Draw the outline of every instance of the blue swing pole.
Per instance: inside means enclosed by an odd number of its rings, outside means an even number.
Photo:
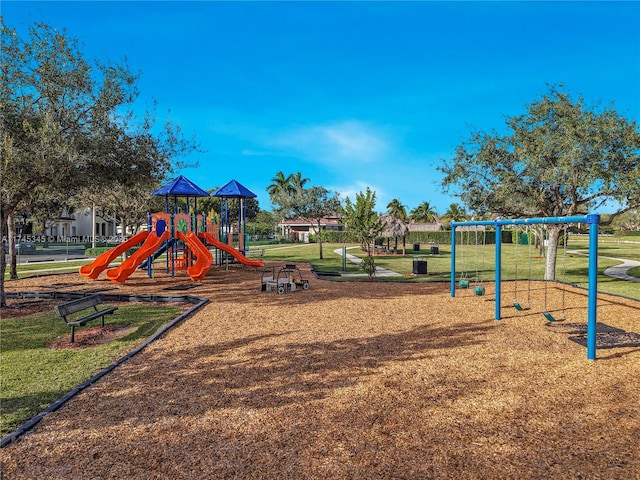
[[[495,308],[495,319],[500,321],[501,315],[501,224],[496,221],[495,226],[495,261],[496,265],[495,276],[496,293]]]
[[[594,215],[587,215],[587,222],[589,225],[589,260],[588,283],[589,287],[588,292],[588,314],[587,337],[587,355],[589,360],[596,360],[596,340],[597,318],[597,277],[598,255],[598,239],[600,216],[596,214]]]
[[[455,298],[455,276],[456,254],[456,226],[454,222],[451,223],[452,228],[451,241],[451,257],[450,280],[450,296]]]

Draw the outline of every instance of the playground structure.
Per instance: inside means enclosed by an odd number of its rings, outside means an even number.
[[[166,254],[166,272],[174,276],[177,270],[185,270],[193,281],[202,281],[213,265],[229,264],[229,256],[242,264],[256,268],[264,266],[264,261],[247,258],[244,254],[247,243],[244,233],[245,223],[244,211],[239,217],[238,232],[239,248],[234,248],[232,229],[228,222],[228,204],[223,204],[223,210],[226,214],[227,222],[219,224],[207,216],[189,213],[190,207],[189,198],[194,198],[194,208],[197,212],[197,198],[210,195],[182,176],[168,184],[155,191],[153,195],[166,195],[166,211],[149,214],[147,230],[139,233],[97,257],[93,262],[80,268],[80,274],[91,279],[96,279],[106,269],[106,277],[113,282],[124,283],[136,269],[146,267],[149,276],[153,276],[153,263],[161,254]],[[138,249],[117,267],[108,269],[109,265],[119,256],[128,250],[139,245]],[[177,200],[179,196],[186,197],[186,213],[177,213]],[[233,185],[242,187],[243,191],[238,191],[238,195],[255,195],[233,180]],[[169,196],[174,196],[173,212],[169,213]],[[214,247],[217,253],[215,258],[207,245]],[[219,239],[226,238],[226,243]]]
[[[284,267],[280,268],[277,274],[275,274],[275,266],[264,270],[261,279],[261,290],[266,292],[275,291],[279,294],[282,294],[302,289],[309,290],[309,284],[308,280],[303,279],[300,271],[296,264],[286,264]]]
[[[466,226],[495,226],[495,283],[496,287],[495,304],[495,320],[501,320],[501,239],[502,225],[513,225],[558,224],[563,225],[575,223],[585,223],[589,225],[589,255],[588,278],[588,309],[587,332],[587,359],[596,360],[597,295],[598,233],[600,218],[599,214],[590,214],[582,216],[552,217],[517,219],[501,219],[481,221],[459,222],[451,222],[452,231],[451,242],[451,262],[450,293],[451,297],[455,297],[456,284],[455,280],[456,272],[456,228]],[[545,305],[545,318],[550,321],[554,321],[553,317],[548,313]]]

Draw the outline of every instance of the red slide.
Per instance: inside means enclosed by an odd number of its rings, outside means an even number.
[[[128,258],[117,268],[107,270],[106,275],[109,280],[119,283],[124,283],[126,280],[144,260],[153,254],[161,245],[164,240],[170,238],[170,234],[167,229],[159,238],[155,231],[151,232],[143,244],[133,255]]]
[[[142,231],[115,247],[103,253],[99,256],[91,263],[80,267],[79,273],[84,276],[91,279],[96,279],[104,269],[105,270],[114,259],[128,250],[144,241],[147,237],[149,233],[148,231]]]
[[[231,255],[235,258],[241,263],[255,268],[264,266],[264,262],[261,260],[250,259],[244,256],[241,252],[234,248],[228,245],[217,240],[214,236],[207,232],[200,232],[199,235],[205,239],[209,243],[215,247],[226,252]]]
[[[213,258],[209,250],[193,232],[188,232],[186,236],[178,230],[177,234],[177,238],[185,243],[195,254],[197,258],[196,262],[192,266],[188,267],[187,272],[193,281],[201,281],[209,271],[213,262]]]

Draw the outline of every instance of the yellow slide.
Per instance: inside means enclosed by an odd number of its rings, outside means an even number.
[[[201,281],[209,271],[213,262],[213,258],[210,252],[207,248],[193,232],[188,232],[186,236],[178,230],[177,235],[178,239],[183,241],[194,253],[197,258],[196,262],[191,266],[187,268],[187,274],[195,281]]]
[[[115,247],[105,252],[99,256],[91,263],[80,267],[79,273],[84,276],[91,279],[96,279],[102,271],[106,269],[113,260],[131,248],[139,244],[145,240],[150,232],[147,231],[142,231]]]

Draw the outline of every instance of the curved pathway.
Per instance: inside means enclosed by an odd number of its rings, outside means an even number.
[[[614,278],[635,282],[640,282],[640,278],[628,275],[628,270],[640,266],[640,261],[603,256],[598,257],[621,262],[621,264],[609,267],[603,271],[604,275]],[[570,253],[585,256],[589,255],[578,250],[573,250],[568,252]]]
[[[388,277],[393,276],[397,277],[402,276],[401,274],[381,267],[376,266],[376,271],[375,276],[379,277],[384,276]],[[346,253],[346,258],[353,263],[358,264],[362,263],[362,259],[356,256]],[[368,276],[364,273],[362,274],[342,274],[342,276]],[[333,252],[342,257],[342,248],[336,249]],[[358,248],[356,247],[350,247],[353,248]]]
[[[608,276],[634,282],[640,282],[640,278],[635,277],[628,275],[627,271],[632,268],[640,266],[640,262],[635,260],[623,259],[608,257],[600,257],[609,259],[624,262],[619,265],[613,266],[605,269],[603,273]]]

